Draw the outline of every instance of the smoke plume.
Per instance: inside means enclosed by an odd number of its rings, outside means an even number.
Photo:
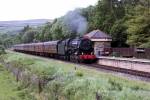
[[[81,36],[82,35],[87,31],[87,28],[88,24],[86,18],[84,18],[81,14],[81,10],[80,9],[76,9],[76,10],[68,12],[64,17],[64,22],[68,28],[73,32],[71,33],[76,33],[76,34]]]

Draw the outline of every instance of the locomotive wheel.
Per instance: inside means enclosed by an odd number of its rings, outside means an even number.
[[[77,62],[78,60],[78,64],[79,63],[83,62],[78,58]]]
[[[73,58],[71,54],[70,59],[70,61],[73,62]]]
[[[66,56],[65,59],[68,61],[70,61],[70,56]]]
[[[70,58],[71,63],[72,62],[79,63],[81,61],[79,60],[77,55],[71,55]]]
[[[70,61],[73,62],[74,62],[74,56],[72,54],[70,57]]]

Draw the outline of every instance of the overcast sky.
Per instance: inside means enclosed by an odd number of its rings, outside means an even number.
[[[90,5],[95,5],[98,0],[0,0],[0,21],[13,20],[18,20],[35,19],[53,19],[59,17],[63,15],[70,10],[72,10],[76,8],[82,7],[86,7]]]

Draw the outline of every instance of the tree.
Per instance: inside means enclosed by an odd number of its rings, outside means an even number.
[[[141,6],[142,5],[139,5],[135,7],[133,11],[134,13],[135,11],[134,15],[130,15],[129,17],[131,18],[127,21],[126,22],[126,26],[128,27],[127,29],[128,39],[127,43],[129,43],[131,45],[138,47],[144,47],[143,43],[145,44],[146,42],[146,45],[149,41],[150,35],[150,20],[149,13],[150,15],[149,8]]]
[[[5,53],[5,49],[3,45],[0,45],[0,55]]]
[[[88,21],[88,32],[93,31],[91,30],[99,29],[111,35],[113,39],[112,46],[119,47],[129,46],[127,44],[132,45],[130,46],[145,47],[149,47],[150,41],[150,12],[150,0],[99,0],[97,4],[94,6],[90,6],[86,8],[82,9],[78,9],[77,11],[80,10],[80,13],[77,13],[81,16],[84,16],[85,21]],[[73,22],[75,21],[78,16],[71,11],[71,13],[63,16],[54,20],[51,24],[49,22],[42,26],[36,28],[32,28],[28,26],[24,27],[19,36],[17,36],[17,39],[20,40],[25,43],[30,42],[46,41],[53,40],[59,40],[78,36],[78,31],[75,29],[81,28],[79,29],[83,29],[80,27],[73,23],[73,25],[68,22]],[[33,30],[37,32],[29,32]],[[67,15],[71,15],[73,17],[71,17]],[[69,18],[69,21],[68,20],[66,21],[67,18]],[[5,41],[0,41],[2,43]]]
[[[49,21],[48,23],[46,23],[42,31],[43,34],[45,35],[43,37],[45,38],[42,40],[47,41],[52,40],[52,34],[51,29],[52,25]]]
[[[28,43],[33,42],[34,38],[34,35],[38,32],[34,30],[28,30],[30,31],[26,31],[22,37],[23,44],[24,43]]]
[[[115,22],[110,31],[110,33],[113,39],[112,46],[115,47],[120,47],[125,46],[125,47],[129,45],[126,44],[127,38],[126,27],[123,23],[125,22],[123,20],[119,20]]]
[[[24,27],[20,33],[20,35],[24,35],[25,32],[31,29],[33,29],[28,25]]]

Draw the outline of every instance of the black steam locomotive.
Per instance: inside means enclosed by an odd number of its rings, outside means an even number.
[[[37,55],[49,56],[50,57],[59,58],[64,59],[69,61],[78,62],[90,61],[90,62],[95,60],[96,58],[94,54],[94,50],[93,45],[91,41],[92,40],[90,40],[86,38],[81,37],[79,38],[71,38],[63,40],[57,41],[53,41],[37,43],[21,44],[13,46],[13,49],[16,51],[26,53]]]

